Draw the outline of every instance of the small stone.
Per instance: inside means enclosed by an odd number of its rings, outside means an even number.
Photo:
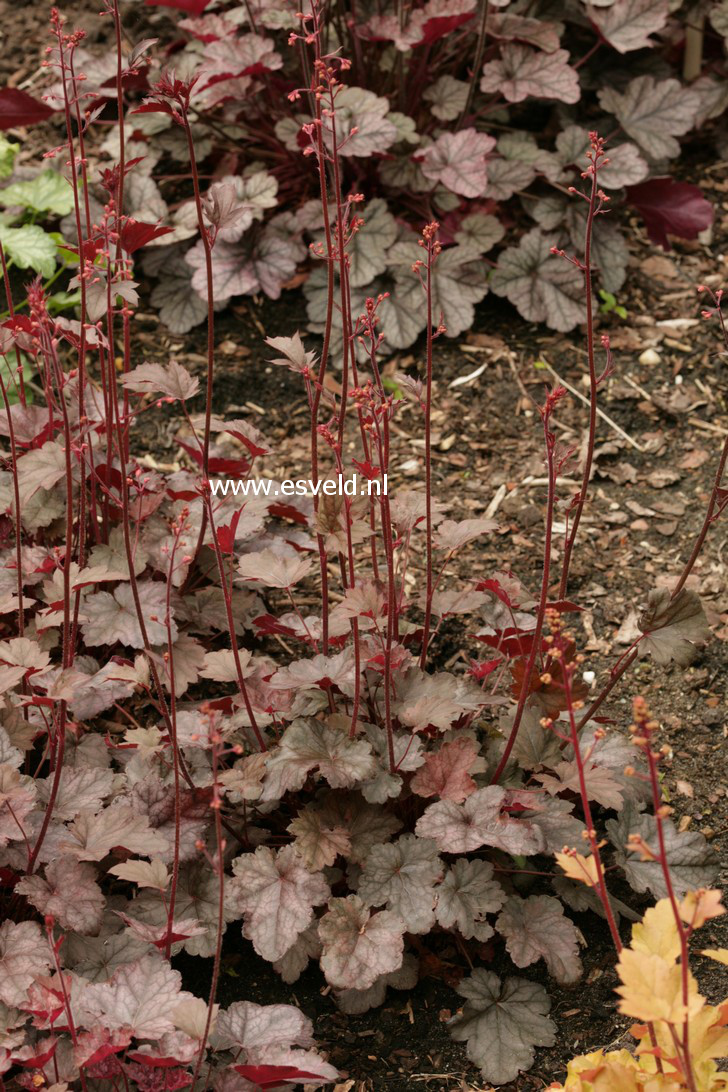
[[[648,365],[653,366],[661,363],[661,358],[658,352],[650,347],[649,349],[644,350],[639,357],[639,363],[643,365]]]

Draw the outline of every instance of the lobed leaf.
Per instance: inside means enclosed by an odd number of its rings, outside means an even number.
[[[710,638],[710,630],[700,598],[697,593],[684,588],[672,599],[669,589],[663,587],[651,590],[648,595],[647,605],[638,618],[638,627],[644,635],[638,646],[641,655],[649,654],[659,664],[666,665],[672,660],[684,667],[690,664],[697,653],[696,645],[703,643]]]
[[[547,895],[536,895],[523,899],[515,897],[509,899],[496,922],[496,930],[506,938],[506,947],[516,967],[527,967],[542,957],[557,981],[563,984],[569,984],[578,980],[582,973],[582,963],[578,954],[579,944],[579,934],[573,923],[565,917],[563,907],[557,899]]]
[[[244,935],[251,940],[258,954],[271,962],[282,958],[311,921],[314,907],[326,901],[329,894],[329,888],[321,873],[310,873],[292,845],[286,846],[276,852],[261,845],[254,853],[244,854],[233,861],[234,878],[228,887],[227,899],[230,907],[244,915]]]
[[[650,36],[665,28],[670,10],[668,0],[616,0],[612,5],[591,11],[591,18],[603,36],[621,54],[650,47],[655,44]]]
[[[319,934],[322,944],[321,967],[328,982],[338,989],[369,989],[379,976],[395,971],[400,967],[403,957],[403,934],[406,926],[398,916],[387,910],[371,913],[357,895],[330,899],[328,910],[319,922]]]
[[[547,322],[549,326],[562,332],[570,331],[584,319],[583,276],[570,264],[551,253],[557,238],[544,235],[537,227],[523,236],[518,246],[510,247],[501,253],[497,267],[491,279],[491,288],[497,295],[507,297],[525,319],[531,322]]]
[[[425,756],[424,763],[416,772],[410,784],[411,792],[423,797],[437,796],[441,799],[461,803],[476,790],[476,784],[469,772],[478,758],[478,746],[475,741],[466,737],[459,737],[449,742],[443,743],[439,750]]]
[[[443,866],[434,841],[406,833],[394,843],[374,846],[367,857],[356,892],[366,906],[385,906],[401,918],[408,932],[418,934],[429,932],[434,922],[435,885],[443,876]]]
[[[174,1013],[180,1003],[192,999],[192,995],[181,989],[181,975],[159,956],[147,955],[136,961],[119,967],[108,983],[89,984],[82,993],[81,1026],[94,1026],[95,1022],[110,1030],[129,1029],[135,1037],[154,1039],[175,1030]]]
[[[502,47],[499,59],[486,62],[480,84],[482,92],[502,94],[508,102],[517,103],[530,97],[548,99],[554,99],[568,103],[577,103],[581,96],[578,72],[568,64],[569,55],[566,50],[558,49],[551,53],[546,53],[524,45],[507,43]]]
[[[0,1001],[6,1006],[18,1006],[25,1001],[29,987],[36,977],[47,973],[51,964],[51,953],[38,925],[34,922],[28,921],[17,923],[7,920],[0,925]]]
[[[493,934],[493,929],[486,919],[487,914],[496,913],[503,906],[506,896],[499,882],[493,879],[494,869],[490,861],[459,859],[453,863],[437,889],[436,917],[439,924],[445,928],[456,928],[464,939],[488,940]]]
[[[351,787],[364,780],[374,772],[374,762],[370,744],[362,740],[352,740],[343,731],[329,727],[311,718],[296,721],[287,728],[277,748],[272,751],[266,762],[266,771],[261,800],[279,800],[286,792],[300,789],[313,769],[334,788]]]
[[[603,109],[615,115],[624,130],[640,147],[650,159],[674,158],[679,152],[680,146],[676,138],[688,132],[694,124],[699,104],[697,95],[684,87],[675,79],[656,80],[652,75],[642,75],[633,79],[622,94],[610,86],[600,90],[598,97]]]
[[[461,854],[470,852],[484,845],[494,846],[512,854],[525,855],[543,851],[545,844],[544,834],[530,821],[516,819],[501,813],[505,799],[505,790],[498,786],[487,786],[470,795],[462,806],[447,800],[430,805],[416,824],[415,830],[420,837],[433,839],[442,852]]]
[[[82,863],[70,856],[61,856],[46,865],[44,878],[37,874],[24,876],[16,887],[40,913],[56,920],[63,929],[73,930],[81,935],[96,934],[100,931],[106,899],[96,880],[96,871],[91,865]]]
[[[616,861],[624,870],[628,881],[635,891],[641,893],[649,889],[656,898],[664,898],[667,894],[663,871],[659,861],[659,848],[656,821],[653,815],[637,812],[633,804],[628,804],[617,819],[609,820],[606,825],[608,834],[616,850]],[[692,889],[711,887],[715,880],[719,862],[715,851],[699,831],[679,831],[670,819],[663,819],[663,825],[667,860],[674,889],[679,896]],[[638,834],[649,848],[652,859],[642,859],[642,854],[637,851],[628,851],[627,845],[630,834]]]
[[[458,993],[467,999],[461,1014],[450,1022],[451,1035],[456,1041],[467,1042],[467,1055],[480,1068],[485,1079],[496,1084],[503,1084],[515,1079],[521,1071],[529,1068],[533,1062],[536,1046],[552,1046],[555,1040],[556,1029],[548,1014],[550,1006],[548,996],[542,986],[521,978],[507,976],[502,982],[494,973],[478,968],[458,986]]]
[[[424,175],[430,182],[441,184],[453,192],[468,198],[475,198],[483,193],[487,180],[487,157],[496,145],[495,139],[470,127],[453,133],[443,132],[426,150],[421,159],[421,168]]]
[[[187,370],[175,360],[170,360],[168,364],[146,363],[140,365],[120,377],[123,384],[128,390],[141,393],[163,394],[170,398],[182,401],[193,398],[199,388],[199,380],[189,374]]]

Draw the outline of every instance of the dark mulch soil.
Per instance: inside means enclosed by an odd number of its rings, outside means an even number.
[[[677,171],[700,184],[715,206],[716,220],[711,243],[679,243],[669,255],[649,245],[635,221],[628,283],[619,295],[629,317],[601,316],[600,332],[610,333],[617,367],[600,404],[612,422],[600,421],[598,459],[570,592],[587,610],[580,618],[582,645],[600,679],[631,640],[629,614],[655,584],[678,573],[700,526],[720,447],[728,430],[727,375],[715,324],[700,321],[696,284],[727,282],[728,184],[706,150],[704,133]],[[565,337],[522,322],[508,304],[490,296],[479,309],[473,331],[462,339],[438,341],[435,369],[435,493],[451,502],[453,517],[495,515],[501,531],[473,546],[457,561],[456,572],[466,579],[509,567],[534,589],[540,578],[544,487],[540,425],[534,407],[552,374],[534,362],[546,362],[574,389],[585,394],[585,351],[582,331]],[[434,937],[422,951],[423,979],[411,994],[390,993],[383,1008],[358,1018],[338,1013],[316,969],[289,988],[241,942],[238,924],[226,936],[219,1002],[241,999],[299,1004],[314,1019],[318,1041],[349,1078],[341,1092],[403,1092],[420,1087],[445,1092],[483,1090],[483,1080],[449,1036],[445,1022],[460,1001],[448,982],[468,969],[462,954]],[[728,635],[727,531],[725,521],[715,524],[694,574],[717,638],[686,672],[641,662],[615,692],[606,710],[622,728],[629,722],[631,698],[639,692],[648,698],[672,749],[664,780],[680,826],[701,830],[728,860],[728,793],[725,780],[727,742],[725,640]],[[300,294],[288,292],[281,301],[245,300],[217,317],[216,411],[249,415],[271,441],[275,451],[265,469],[280,478],[307,476],[306,402],[294,375],[267,365],[263,337],[306,329],[306,314]],[[555,1047],[538,1053],[533,1070],[508,1087],[508,1092],[543,1088],[562,1073],[571,1054],[621,1042],[629,1023],[615,1011],[613,956],[605,924],[594,916],[576,915],[585,938],[585,980],[571,989],[547,983],[559,1031]],[[42,83],[42,6],[1,1],[0,82],[33,90]],[[133,324],[138,359],[176,358],[195,371],[204,369],[204,330],[175,339],[144,303]],[[405,407],[395,430],[391,487],[421,483],[421,417],[416,409]],[[177,421],[171,414],[141,426],[138,441],[150,465],[178,462]],[[462,628],[452,623],[441,634],[438,660],[456,670],[478,653]],[[586,407],[574,396],[559,415],[561,439],[579,448]],[[92,44],[105,41],[107,26],[88,2],[67,4],[68,17],[82,17]],[[210,962],[182,956],[177,960],[191,989],[205,990]],[[423,370],[423,348],[421,344],[387,364],[387,372]],[[712,1000],[721,995],[721,968],[698,966],[700,978]],[[29,159],[54,139],[46,129],[31,133],[24,153]],[[484,954],[496,970],[508,970],[501,944]],[[705,944],[727,943],[720,923],[705,931]],[[455,388],[451,383],[483,365],[483,372]],[[164,19],[137,6],[133,19]],[[527,975],[547,982],[536,967]]]
[[[669,256],[650,247],[638,233],[629,281],[621,297],[629,312],[626,322],[604,315],[600,331],[610,332],[617,362],[601,407],[640,450],[604,420],[599,423],[599,455],[585,531],[573,570],[572,595],[585,606],[583,644],[600,679],[632,639],[624,622],[657,580],[677,574],[699,530],[719,451],[728,427],[727,382],[714,324],[660,326],[665,321],[700,318],[696,284],[707,279],[716,286],[726,267],[714,258],[728,234],[709,172],[701,181],[719,209],[711,246],[681,244]],[[502,530],[494,538],[481,540],[459,559],[456,567],[465,579],[509,567],[534,588],[540,577],[544,489],[540,424],[531,401],[540,399],[547,373],[533,362],[546,360],[575,390],[584,391],[585,356],[583,334],[555,335],[521,322],[506,303],[490,298],[479,308],[473,332],[458,341],[437,343],[435,492],[452,503],[454,516],[479,516],[494,509]],[[236,935],[226,941],[221,1002],[243,997],[299,1003],[315,1022],[318,1040],[330,1051],[331,1060],[355,1080],[350,1092],[399,1092],[419,1086],[435,1090],[482,1089],[482,1078],[449,1036],[445,1021],[459,1005],[458,994],[440,978],[425,977],[411,994],[390,993],[383,1008],[356,1018],[338,1013],[317,971],[310,971],[292,987],[282,986],[268,964],[240,953]],[[674,753],[666,768],[666,785],[680,826],[702,830],[726,860],[728,805],[725,777],[727,745],[725,640],[728,635],[725,523],[714,526],[695,573],[716,637],[686,672],[642,661],[616,692],[605,710],[623,728],[629,723],[631,698],[640,692],[649,699]],[[303,302],[295,297],[281,302],[246,301],[220,318],[218,408],[250,413],[275,447],[267,469],[278,477],[307,475],[306,405],[295,376],[266,364],[260,338],[306,328]],[[539,1052],[533,1070],[508,1087],[508,1092],[542,1088],[561,1075],[572,1054],[627,1041],[630,1021],[616,1013],[614,960],[605,922],[588,915],[576,915],[585,939],[585,980],[576,987],[562,989],[530,967],[527,974],[545,982],[560,1032],[553,1048]],[[393,484],[419,485],[421,472],[420,413],[406,408],[395,439]],[[438,659],[456,669],[478,651],[456,623],[442,632]],[[574,397],[560,416],[563,441],[579,446],[586,408]],[[468,972],[463,956],[433,940],[423,966],[443,960],[446,975]],[[168,349],[193,366],[203,364],[204,336],[167,340]],[[704,960],[699,978],[714,1001],[723,994],[723,970]],[[419,345],[387,366],[390,370],[423,371],[423,348]],[[174,461],[176,422],[170,421],[168,451],[155,444],[155,458]],[[487,368],[467,385],[450,388],[452,381],[485,363]],[[705,929],[705,943],[726,943],[721,923]],[[151,317],[140,322],[152,348],[160,337]],[[508,973],[503,950],[493,947],[493,968]],[[660,356],[658,363],[640,363],[639,357],[650,347]],[[645,906],[624,893],[635,910]]]

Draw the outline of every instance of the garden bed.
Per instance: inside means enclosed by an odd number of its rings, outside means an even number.
[[[668,585],[680,571],[702,524],[720,449],[728,430],[728,371],[715,323],[702,320],[698,284],[718,290],[728,278],[728,190],[722,167],[704,154],[704,130],[677,162],[675,176],[699,185],[716,210],[711,237],[677,244],[668,253],[650,243],[637,217],[629,223],[630,256],[626,285],[598,316],[598,334],[609,334],[616,369],[601,393],[592,504],[585,513],[568,591],[584,610],[574,626],[594,674],[590,687],[596,694],[611,664],[636,639],[636,615],[651,588]],[[447,570],[464,583],[509,569],[532,591],[541,578],[545,485],[542,435],[538,410],[546,384],[564,384],[571,394],[558,413],[558,439],[579,450],[585,426],[588,388],[584,329],[563,335],[523,321],[507,301],[490,294],[477,306],[474,326],[457,338],[436,340],[433,376],[433,495],[449,503],[449,519],[493,518],[499,529],[462,549]],[[223,1008],[237,1001],[298,1005],[313,1022],[317,1045],[344,1075],[338,1092],[401,1092],[419,1090],[476,1092],[489,1087],[451,1036],[446,1023],[463,1003],[453,987],[473,969],[469,950],[444,929],[412,938],[421,981],[410,992],[389,991],[384,1006],[357,1017],[340,1012],[317,966],[287,986],[241,937],[240,922],[229,925],[223,947],[217,1000]],[[724,521],[714,525],[688,584],[700,593],[714,637],[686,671],[641,659],[601,709],[619,730],[627,729],[634,695],[647,698],[671,751],[662,767],[664,792],[680,830],[701,831],[719,854],[725,874],[728,858],[728,795],[724,773],[728,748],[725,640],[728,636],[728,544]],[[265,338],[305,333],[309,321],[301,291],[292,288],[274,302],[258,296],[239,299],[216,316],[215,413],[247,419],[266,435],[273,453],[259,459],[255,470],[276,479],[307,477],[309,463],[308,404],[298,375],[270,364]],[[575,986],[554,985],[541,964],[527,969],[528,978],[547,985],[558,1030],[555,1045],[537,1052],[534,1068],[503,1088],[510,1092],[539,1089],[560,1078],[573,1054],[627,1045],[630,1019],[617,1013],[613,951],[605,921],[592,914],[573,914],[583,938],[584,978]],[[132,364],[174,359],[202,380],[206,365],[205,328],[171,335],[149,302],[153,284],[140,274],[140,305],[132,317]],[[11,86],[39,80],[44,10],[6,6],[0,81]],[[141,466],[167,473],[189,466],[177,440],[182,419],[173,405],[140,416],[134,439]],[[422,418],[416,405],[404,405],[392,427],[389,491],[418,486],[422,479]],[[461,673],[480,652],[467,624],[453,616],[439,632],[430,667]],[[423,375],[427,350],[423,339],[385,360],[382,375],[399,395],[397,374]],[[172,958],[186,989],[203,998],[210,987],[211,960],[184,954]],[[477,946],[477,964],[507,975],[512,967],[497,936]],[[108,44],[109,27],[80,3],[68,6],[67,16],[81,15],[92,46]],[[32,129],[21,157],[29,165],[55,137],[51,124]],[[525,870],[513,883],[521,896],[550,892],[549,874]],[[721,997],[721,968],[704,960],[697,965],[704,991],[713,1002]],[[709,923],[700,939],[704,947],[726,945],[725,918]],[[650,903],[616,882],[614,893],[640,914]],[[259,638],[256,650],[273,655],[286,645],[272,636]],[[137,6],[138,37],[159,22]],[[326,385],[333,394],[341,393],[338,373],[330,372]],[[422,579],[421,557],[414,560],[410,581]],[[303,593],[299,603],[315,611],[317,600]],[[320,339],[307,335],[306,348],[320,348]],[[198,395],[189,408],[200,412],[205,404]]]

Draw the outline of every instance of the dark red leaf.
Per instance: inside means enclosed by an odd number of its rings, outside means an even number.
[[[131,1079],[128,1083],[130,1087],[150,1089],[164,1089],[164,1092],[175,1092],[179,1090],[188,1088],[192,1083],[192,1074],[185,1068],[174,1066],[165,1069],[163,1077],[153,1077],[147,1073],[145,1067],[136,1062],[127,1062],[125,1069]],[[99,1077],[108,1078],[109,1073],[98,1073]]]
[[[194,490],[176,490],[169,488],[166,491],[168,496],[175,500],[192,501],[197,499],[200,495],[198,491]]]
[[[227,427],[225,431],[237,439],[246,447],[253,458],[264,455],[269,453],[270,449],[258,445],[252,437],[247,435],[243,432],[232,427]]]
[[[292,505],[284,503],[273,503],[268,506],[268,511],[271,516],[281,519],[287,519],[305,525],[309,524],[307,516]]]
[[[135,1052],[129,1052],[127,1058],[131,1061],[143,1066],[155,1068],[170,1068],[180,1066],[184,1064],[180,1059],[176,1059],[172,1057],[160,1056]],[[176,939],[187,939],[183,936],[177,937],[172,933],[173,942]]]
[[[83,241],[81,250],[83,259],[88,261],[93,262],[98,253],[104,248],[104,240],[100,237],[88,239]],[[68,250],[77,255],[79,254],[79,247],[75,245],[64,243],[64,249]]]
[[[260,1065],[236,1065],[231,1067],[248,1080],[258,1085],[263,1089],[273,1089],[294,1081],[321,1081],[318,1075],[300,1070],[294,1066]]]
[[[18,126],[24,126],[34,124],[45,120],[55,112],[49,107],[18,88],[2,88],[0,92],[0,129],[5,130]]]
[[[121,475],[118,469],[112,466],[108,468],[107,463],[99,462],[95,469],[96,478],[109,488],[119,490],[121,489]]]
[[[216,699],[209,700],[207,704],[211,710],[219,711],[223,713],[224,715],[229,716],[233,713],[235,707],[234,706],[232,697],[229,696]]]
[[[218,457],[210,457],[209,462],[209,470],[211,474],[221,476],[238,477],[243,478],[250,472],[250,463],[244,459],[237,459]]]
[[[16,315],[11,318],[9,318],[2,323],[2,327],[18,332],[34,333],[34,323],[28,315]]]
[[[121,244],[124,251],[128,254],[133,253],[153,240],[171,232],[173,228],[139,221],[129,218],[125,223],[121,231]]]
[[[533,643],[534,636],[531,631],[525,631],[512,627],[508,628],[490,635],[475,635],[475,639],[491,648],[495,649],[509,657],[515,657],[527,655],[530,651]]]
[[[423,36],[416,45],[432,44],[441,38],[449,34],[462,25],[470,21],[474,16],[474,12],[470,12],[447,16],[440,16],[429,19],[423,25]]]
[[[677,181],[670,177],[660,177],[626,188],[627,201],[643,218],[650,240],[666,250],[670,249],[668,234],[692,240],[713,223],[713,208],[698,186],[689,183]]]
[[[584,610],[584,608],[568,600],[560,600],[547,603],[547,609],[559,613],[580,612]]]
[[[374,465],[369,462],[361,462],[357,460],[353,460],[354,464],[359,471],[367,480],[372,481],[376,479],[380,476],[381,468],[380,466]]]
[[[184,12],[195,17],[200,16],[211,0],[145,0],[146,6],[160,6],[167,7]]]
[[[238,509],[234,514],[229,525],[225,525],[216,527],[216,535],[219,547],[222,553],[227,554],[232,554],[234,550],[235,537],[238,524],[242,514],[242,509]]]
[[[507,606],[513,610],[517,609],[517,605],[510,598],[507,592],[501,585],[497,579],[493,578],[478,582],[475,591],[490,591]]]
[[[147,77],[147,67],[140,70],[131,72],[127,71],[122,74],[122,85],[125,90],[147,92],[149,89],[149,83]],[[103,88],[113,88],[116,84],[116,76],[115,74],[100,85]]]
[[[296,636],[295,630],[282,624],[273,616],[269,614],[264,614],[255,619],[253,623],[259,635],[278,635],[292,637]]]
[[[499,658],[479,662],[471,659],[471,666],[468,673],[474,678],[479,681],[485,678],[495,670],[499,665],[503,663],[503,660]]]
[[[236,477],[243,477],[250,471],[250,465],[245,459],[234,459],[219,457],[209,457],[209,472],[213,475]],[[198,466],[202,466],[202,454],[197,446],[178,440],[179,444]]]
[[[42,1069],[50,1060],[53,1056],[57,1048],[58,1040],[54,1039],[46,1040],[48,1044],[48,1048],[33,1056],[22,1060],[15,1058],[14,1060],[25,1068]]]
[[[49,574],[56,570],[56,560],[52,557],[46,557],[43,561],[32,570],[35,573],[40,573]]]
[[[126,1048],[123,1043],[115,1044],[110,1042],[102,1045],[84,1062],[80,1063],[80,1068],[90,1068],[99,1064],[109,1057],[114,1054],[119,1053]]]
[[[143,113],[159,113],[166,114],[170,116],[174,116],[174,112],[168,103],[152,101],[144,103],[131,111],[132,114]]]

